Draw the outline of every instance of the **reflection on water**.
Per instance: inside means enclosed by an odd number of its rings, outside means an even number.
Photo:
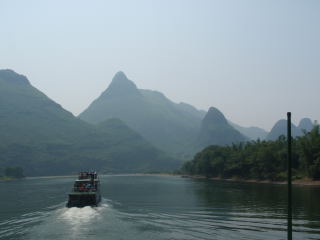
[[[192,180],[198,182],[198,187],[196,190],[196,195],[204,199],[207,206],[227,206],[229,210],[237,211],[244,207],[250,211],[263,214],[268,213],[283,216],[287,214],[286,206],[287,202],[287,190],[285,185],[261,184],[230,182],[220,182],[201,180]],[[320,206],[318,201],[320,197],[320,187],[316,186],[293,186],[293,216],[295,219],[304,218],[311,220],[319,220],[320,216]]]
[[[246,231],[253,231],[252,236],[256,235],[256,239],[285,239],[287,208],[287,190],[285,185],[260,184],[231,182],[219,182],[195,179],[197,180],[191,180],[198,183],[195,191],[197,196],[201,198],[205,207],[211,218],[210,222],[214,222],[215,226],[227,227],[231,229],[239,231],[240,237],[243,232],[247,235]],[[320,199],[320,188],[309,186],[293,186],[293,227],[295,239],[320,239],[320,207],[316,199]]]
[[[102,203],[99,207],[65,208],[68,193],[72,184],[73,178],[49,179],[35,179],[0,183],[0,239],[101,239],[146,239],[150,240],[175,239],[191,240],[206,239],[247,239],[251,240],[266,239],[286,239],[286,187],[281,185],[255,184],[228,182],[219,182],[196,179],[185,179],[176,177],[118,176],[106,176],[101,179],[103,199]],[[294,186],[294,239],[320,239],[320,208],[318,202],[320,195],[320,188],[314,187],[298,187]]]

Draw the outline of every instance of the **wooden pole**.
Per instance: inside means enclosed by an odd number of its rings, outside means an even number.
[[[287,226],[287,238],[288,240],[292,240],[292,170],[291,172],[292,164],[292,148],[291,143],[292,139],[291,134],[291,112],[288,112],[287,115],[287,131],[288,151],[288,175],[287,173],[288,180],[287,178],[288,185],[287,183],[288,189],[288,207]]]

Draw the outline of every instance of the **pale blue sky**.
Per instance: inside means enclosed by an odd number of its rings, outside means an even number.
[[[9,68],[27,76],[32,84],[51,98],[76,115],[82,111],[107,87],[115,73],[121,70],[141,88],[158,90],[174,101],[179,102],[183,101],[205,110],[211,106],[217,107],[231,120],[245,126],[259,126],[269,130],[278,119],[286,117],[286,111],[292,111],[295,123],[305,116],[320,120],[319,104],[320,100],[320,1],[244,0],[156,0],[120,0],[110,1],[56,0],[52,1],[38,0],[0,0],[0,69]]]

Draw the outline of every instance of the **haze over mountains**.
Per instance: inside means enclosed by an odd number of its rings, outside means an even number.
[[[243,135],[237,130],[229,124],[227,120],[224,116],[217,108],[211,107],[202,122],[200,132],[197,139],[196,143],[200,149],[204,148],[210,145],[229,145],[233,143],[238,143],[249,140],[248,138]]]
[[[185,104],[175,104],[165,97],[162,93],[154,91],[138,89],[134,83],[128,79],[123,72],[118,72],[114,77],[110,85],[84,112],[79,115],[79,118],[91,123],[98,123],[107,119],[114,118],[118,118],[125,122],[130,127],[139,133],[148,140],[162,149],[171,153],[175,153],[184,147],[197,134],[200,127],[200,123],[205,113],[196,109],[189,105]]]
[[[261,128],[257,127],[244,127],[230,121],[228,121],[231,126],[232,126],[241,133],[245,136],[251,140],[264,139],[265,139],[268,134],[269,133],[265,130]]]
[[[189,157],[207,144],[214,144],[223,145],[248,139],[243,136],[228,123],[220,111],[212,109],[207,113],[188,104],[184,103],[177,104],[165,97],[162,93],[155,91],[140,89],[130,80],[126,76],[123,72],[118,72],[114,77],[110,85],[84,112],[79,115],[79,118],[91,123],[98,123],[107,119],[114,118],[119,118],[136,131],[156,146],[178,158],[183,158],[186,153],[190,153],[184,157]]]
[[[27,175],[55,175],[66,174],[84,169],[98,169],[102,172],[120,173],[160,171],[173,170],[181,165],[180,160],[190,160],[195,153],[210,145],[228,145],[258,138],[262,139],[273,140],[286,133],[286,120],[279,120],[269,134],[258,127],[242,127],[226,119],[218,109],[211,107],[208,112],[197,109],[191,105],[184,103],[174,103],[159,92],[137,88],[135,84],[127,78],[123,72],[118,72],[107,89],[77,118],[32,86],[26,77],[18,74],[11,70],[0,70],[0,130],[1,134],[0,151],[0,166],[20,166],[24,168]],[[314,126],[309,118],[301,119],[298,127],[292,126],[293,136],[299,136],[303,133],[302,129],[308,131]]]
[[[114,77],[108,88],[85,110],[78,117],[90,123],[97,123],[115,117],[120,119],[156,146],[165,151],[179,158],[189,157],[201,148],[211,144],[224,145],[249,140],[273,140],[285,133],[286,125],[276,126],[270,133],[258,127],[243,127],[237,124],[227,120],[219,110],[215,108],[210,108],[207,114],[204,110],[199,110],[189,104],[183,103],[177,104],[168,99],[162,93],[155,91],[140,89],[120,70]],[[312,123],[310,119],[306,118],[301,121],[297,130],[293,129],[293,136],[300,136],[304,133],[300,130],[304,128],[309,132],[312,127]]]
[[[91,125],[75,117],[35,88],[31,86],[27,78],[10,70],[0,70],[0,130],[1,134],[0,151],[0,166],[20,166],[24,168],[27,175],[58,175],[90,169],[98,169],[102,172],[134,172],[157,171],[172,169],[178,167],[179,163],[155,147],[119,120],[111,119],[102,122],[97,126]]]
[[[268,134],[266,138],[266,140],[276,140],[279,136],[283,135],[286,136],[287,134],[287,120],[283,119],[282,119],[277,122],[276,123]],[[310,118],[304,118],[299,122],[298,126],[292,123],[291,126],[292,135],[293,137],[302,136],[304,133],[304,131],[309,132],[313,127],[314,126]]]

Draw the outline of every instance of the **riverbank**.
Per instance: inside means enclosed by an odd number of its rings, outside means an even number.
[[[181,175],[165,173],[125,173],[121,174],[99,174],[99,176],[181,176]],[[76,178],[79,176],[77,175],[57,175],[55,176],[39,176],[25,177],[25,179],[42,179],[59,178]]]
[[[72,178],[70,177],[75,178],[79,176],[77,175],[60,175],[62,176],[56,175],[58,176],[40,176],[26,177],[26,179],[40,179],[55,178]]]
[[[242,183],[268,184],[271,184],[284,185],[288,183],[286,181],[282,181],[260,180],[250,179],[230,178],[228,179],[216,177],[212,178],[208,178],[204,176],[198,175],[191,175],[164,173],[124,173],[122,174],[102,174],[99,176],[149,176],[170,177],[168,176],[175,177],[179,177],[197,179],[205,179],[213,181],[237,182]],[[320,182],[318,179],[317,181],[309,179],[299,179],[301,180],[296,180],[292,181],[293,186],[294,185],[309,186],[319,186],[320,188]],[[78,176],[76,175],[65,175],[61,176],[47,176],[29,177],[25,177],[25,179],[36,179],[59,178],[75,178]],[[5,177],[0,177],[0,181],[17,180],[17,178]]]
[[[202,179],[206,179],[214,181],[218,181],[235,182],[253,183],[260,184],[273,184],[284,185],[288,183],[285,181],[279,181],[263,180],[247,179],[231,178],[227,179],[216,177],[212,178],[208,178],[204,176],[196,175],[180,175],[180,176],[185,178]],[[319,180],[303,179],[299,179],[301,180],[296,180],[292,181],[293,186],[294,185],[309,186],[319,186],[320,188],[320,182]]]
[[[0,176],[0,181],[8,181],[15,180],[24,179],[22,178],[18,178],[6,176],[2,176],[1,178]]]
[[[106,176],[158,176],[164,176],[169,177],[167,176],[180,177],[186,178],[201,179],[206,179],[214,181],[218,181],[237,182],[253,183],[260,184],[275,184],[284,185],[288,183],[285,181],[281,181],[261,180],[249,179],[231,178],[227,179],[215,177],[216,178],[208,178],[204,176],[196,175],[173,174],[169,173],[135,173],[133,174],[106,174]],[[293,185],[310,186],[320,186],[320,180],[302,179],[298,180],[291,181]]]
[[[127,174],[102,174],[102,176],[183,176],[179,174],[162,173],[129,173]]]

